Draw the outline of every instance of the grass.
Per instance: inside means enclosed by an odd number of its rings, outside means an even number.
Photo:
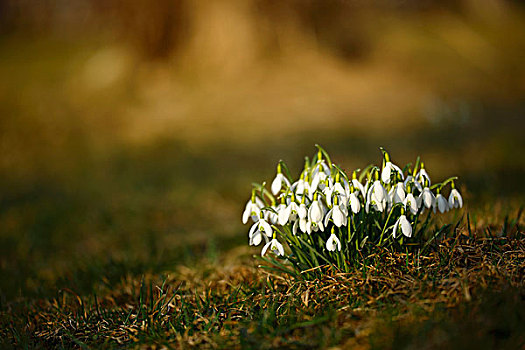
[[[1,315],[2,347],[33,348],[94,348],[133,347],[141,345],[181,348],[195,347],[210,348],[321,348],[338,345],[368,348],[394,348],[424,345],[434,348],[480,348],[516,348],[525,345],[523,271],[525,255],[525,238],[517,221],[512,228],[491,238],[469,236],[468,228],[464,227],[455,236],[435,242],[429,254],[423,256],[395,253],[385,249],[362,259],[361,266],[351,273],[327,273],[323,278],[310,281],[291,279],[286,275],[265,272],[257,267],[248,248],[232,248],[216,257],[209,251],[191,263],[187,262],[170,271],[138,273],[128,270],[119,279],[111,279],[110,271],[119,269],[118,262],[108,263],[91,293],[80,294],[67,287],[59,289],[53,297],[19,299],[5,304]]]

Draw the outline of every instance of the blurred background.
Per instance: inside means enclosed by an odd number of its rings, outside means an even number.
[[[523,203],[525,167],[525,6],[519,1],[491,0],[436,1],[356,0],[141,0],[0,0],[0,302],[23,296],[49,295],[64,286],[87,293],[95,283],[110,283],[126,274],[166,271],[181,262],[188,264],[201,253],[211,257],[230,247],[247,244],[247,229],[239,221],[253,182],[271,181],[277,161],[283,158],[295,175],[299,173],[305,155],[314,155],[316,142],[331,152],[333,160],[348,170],[380,161],[379,146],[387,147],[396,163],[406,164],[421,155],[435,181],[457,174],[471,214],[479,225],[499,220],[476,215],[476,211],[506,214],[516,212]]]

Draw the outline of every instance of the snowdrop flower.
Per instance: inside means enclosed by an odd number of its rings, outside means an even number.
[[[389,197],[390,201],[392,204],[403,203],[405,199],[406,196],[403,183],[401,182],[396,183],[391,189],[389,193]]]
[[[274,237],[272,240],[267,243],[266,244],[263,248],[261,252],[261,256],[265,255],[268,249],[268,248],[279,256],[284,256],[284,249],[282,244]]]
[[[367,197],[366,210],[369,211],[369,206],[371,205],[378,211],[382,212],[385,210],[387,202],[388,194],[386,190],[382,185],[379,180],[376,179],[368,190]]]
[[[273,230],[267,221],[261,216],[258,222],[254,223],[250,229],[249,234],[249,244],[251,245],[255,245],[255,246],[259,245],[262,240],[264,234],[269,237],[272,237],[273,231]]]
[[[289,205],[287,206],[282,199],[282,203],[278,205],[277,212],[277,222],[282,226],[286,225],[290,217],[291,213],[291,208]]]
[[[272,224],[276,224],[278,221],[278,213],[280,209],[280,205],[278,206],[275,205],[275,204],[270,207],[274,210],[266,210],[264,211],[265,215],[265,219],[270,221]]]
[[[332,232],[329,238],[326,242],[326,249],[329,251],[334,251],[337,249],[339,252],[341,249],[341,245],[340,241],[334,233],[334,231],[332,228]]]
[[[309,221],[314,231],[317,231],[317,227],[319,227],[323,232],[324,228],[323,223],[324,209],[322,205],[318,199],[317,198],[317,192],[314,196],[314,200],[311,205],[308,211],[308,215]],[[308,230],[308,225],[307,227],[307,232]]]
[[[333,208],[329,210],[327,214],[325,217],[324,226],[326,227],[328,224],[329,219],[331,218],[334,223],[337,227],[342,227],[340,226],[346,225],[346,221],[348,213],[348,212],[345,206],[339,204],[337,197],[336,196]]]
[[[448,202],[450,209],[455,208],[462,208],[463,204],[463,200],[461,195],[457,189],[455,187],[453,182],[452,185],[452,189],[450,193]]]
[[[409,222],[404,214],[402,214],[395,223],[394,225],[393,232],[393,237],[396,238],[396,234],[399,228],[401,229],[401,233],[405,235],[407,237],[411,237],[412,235],[412,228]]]
[[[349,198],[349,204],[351,209],[354,214],[356,214],[360,211],[361,207],[360,201],[359,200],[356,194],[356,192],[351,192]]]
[[[420,183],[425,184],[427,181],[429,186],[431,185],[431,181],[429,176],[425,169],[424,163],[422,161],[421,163],[421,168],[417,174],[416,177],[416,181],[417,179]]]
[[[435,200],[434,204],[434,208],[433,209],[435,214],[436,210],[437,208],[441,214],[449,210],[448,203],[447,199],[439,193],[438,193]]]
[[[362,193],[363,198],[366,198],[366,194],[367,192],[364,187],[361,183],[357,178],[356,171],[353,171],[352,176],[352,185]]]
[[[323,167],[320,167],[318,172],[313,176],[312,182],[309,189],[310,191],[314,191],[318,188],[322,191],[324,190],[329,183],[330,180],[324,170]]]
[[[304,196],[300,204],[298,209],[297,214],[300,219],[304,219],[307,217],[308,211],[308,210],[305,203],[304,202]]]
[[[251,217],[254,222],[257,222],[259,218],[260,214],[260,210],[264,205],[260,199],[255,196],[255,190],[253,190],[251,199],[246,203],[245,209],[242,216],[242,220],[243,224],[246,224],[250,218]]]
[[[271,190],[274,195],[276,195],[281,189],[283,182],[288,186],[286,187],[290,187],[290,184],[288,180],[282,173],[281,167],[281,163],[278,163],[276,176],[272,182],[271,186]]]
[[[425,187],[421,193],[419,197],[419,202],[425,206],[426,208],[430,208],[434,206],[435,204],[435,197],[434,195],[429,188],[430,187]]]
[[[389,184],[391,180],[391,175],[392,171],[395,171],[403,177],[403,173],[401,169],[396,165],[391,162],[389,154],[385,151],[383,150],[385,159],[385,163],[381,173],[381,179],[385,184]]]
[[[406,196],[405,200],[403,202],[404,207],[410,211],[413,215],[416,215],[418,211],[418,203],[412,193],[408,193]]]

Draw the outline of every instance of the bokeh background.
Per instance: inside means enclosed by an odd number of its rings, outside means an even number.
[[[525,153],[525,7],[518,1],[490,0],[435,1],[357,0],[160,0],[152,1],[122,0],[1,0],[0,5],[0,297],[2,303],[21,297],[52,295],[60,287],[87,294],[96,283],[111,283],[125,275],[168,271],[178,264],[190,264],[203,254],[212,258],[232,247],[246,244],[246,229],[239,220],[253,182],[271,181],[277,160],[284,159],[295,174],[299,173],[305,155],[314,155],[316,142],[331,152],[334,161],[349,169],[380,161],[379,145],[388,148],[395,162],[405,164],[420,154],[436,181],[457,174],[473,219],[480,225],[492,220],[475,213],[489,210],[501,216],[517,211],[524,201]]]

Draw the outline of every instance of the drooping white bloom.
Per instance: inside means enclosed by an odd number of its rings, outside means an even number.
[[[356,192],[352,192],[350,195],[349,200],[349,204],[351,209],[353,213],[357,214],[360,210],[361,209],[361,205],[359,200],[356,194]]]
[[[450,193],[448,202],[450,209],[455,208],[462,208],[463,204],[463,200],[461,195],[457,189],[455,188],[453,188]]]
[[[329,219],[331,218],[334,223],[337,227],[340,227],[346,225],[346,221],[348,213],[345,206],[337,204],[335,204],[333,208],[329,210],[327,214],[325,217],[324,226],[326,227],[328,224]]]
[[[326,242],[326,249],[329,251],[334,251],[337,249],[339,252],[341,249],[341,245],[340,241],[334,233],[332,233],[329,238]]]
[[[274,210],[264,210],[265,218],[271,222],[272,224],[276,224],[278,221],[278,213],[280,209],[280,205],[278,206],[273,205],[271,208]]]
[[[412,228],[409,222],[404,214],[402,214],[395,223],[394,225],[393,232],[393,237],[396,238],[396,235],[399,228],[400,228],[402,234],[403,234],[407,237],[411,237],[412,235]]]
[[[435,202],[435,197],[434,195],[429,188],[430,187],[425,187],[421,193],[419,197],[419,199],[420,203],[424,205],[426,208],[430,208],[434,206]]]
[[[422,184],[424,185],[427,181],[429,183],[426,185],[430,186],[431,185],[431,181],[429,176],[425,169],[424,165],[425,164],[421,163],[421,168],[417,174],[416,176],[416,180],[417,180]]]
[[[412,193],[408,193],[403,203],[405,208],[406,209],[410,211],[413,215],[416,215],[418,211],[418,203],[416,199],[414,197]]]
[[[319,169],[313,176],[312,182],[311,182],[309,190],[312,192],[316,191],[319,187],[319,190],[323,191],[327,185],[331,185],[331,178],[328,177],[327,172],[326,173],[324,167],[319,166],[318,169]],[[328,174],[330,173],[328,168]]]
[[[256,245],[260,244],[264,234],[268,237],[272,237],[273,231],[273,230],[267,221],[262,217],[261,217],[258,222],[254,223],[250,229],[249,234],[249,244],[252,245]]]
[[[271,186],[271,190],[274,195],[275,195],[281,190],[283,182],[289,187],[290,187],[290,184],[287,178],[281,173],[277,173],[276,176],[272,182]]]
[[[310,225],[307,224],[307,232],[309,227],[314,231],[318,231],[318,227],[322,231],[324,230],[323,219],[325,212],[324,213],[324,208],[320,202],[319,200],[315,199],[312,203],[308,211],[308,222]]]
[[[361,193],[364,199],[365,197],[366,199],[366,195],[367,191],[366,191],[364,186],[355,178],[353,179],[352,180],[352,185],[361,192]]]
[[[371,205],[378,211],[382,212],[386,209],[388,194],[386,190],[380,182],[379,180],[375,180],[372,185],[368,190],[367,197],[366,209],[368,213],[370,205]]]
[[[304,180],[304,175],[301,175],[301,178],[293,184],[292,183],[291,190],[294,191],[298,198],[301,198],[304,193],[310,191],[310,186],[308,182]]]
[[[403,179],[403,173],[401,169],[396,165],[389,161],[387,161],[384,166],[381,173],[381,180],[386,184],[390,183],[391,179],[391,175],[392,171],[396,171]]]
[[[290,205],[287,206],[286,204],[280,204],[278,208],[278,221],[279,225],[283,226],[286,225],[286,224],[290,218],[291,213],[291,209],[292,209]]]
[[[406,196],[403,183],[399,182],[392,187],[389,193],[390,202],[393,204],[402,203],[404,202]]]
[[[323,210],[319,201],[319,200],[315,199],[312,203],[308,211],[308,216],[311,222],[318,222],[322,220],[323,216]]]
[[[299,206],[297,213],[299,218],[301,219],[305,219],[307,217],[308,211],[305,203],[301,203]]]
[[[260,214],[260,210],[264,205],[260,199],[255,197],[254,199],[250,199],[246,204],[245,209],[242,216],[242,220],[243,224],[246,224],[250,218],[251,217],[254,222],[257,222],[259,218]]]
[[[439,193],[438,193],[436,197],[435,203],[434,206],[434,211],[435,213],[437,208],[441,214],[449,210],[448,202],[446,198]]]
[[[346,191],[341,184],[342,183],[336,182],[332,187],[328,186],[325,189],[325,191],[323,191],[325,195],[327,200],[327,203],[330,207],[332,204],[332,198],[335,194],[337,196],[340,203],[343,203],[347,201],[347,195]]]
[[[284,256],[284,250],[283,246],[277,239],[273,238],[272,240],[267,243],[266,244],[263,248],[261,252],[261,256],[263,256],[267,253],[268,248],[275,253],[280,256]]]

